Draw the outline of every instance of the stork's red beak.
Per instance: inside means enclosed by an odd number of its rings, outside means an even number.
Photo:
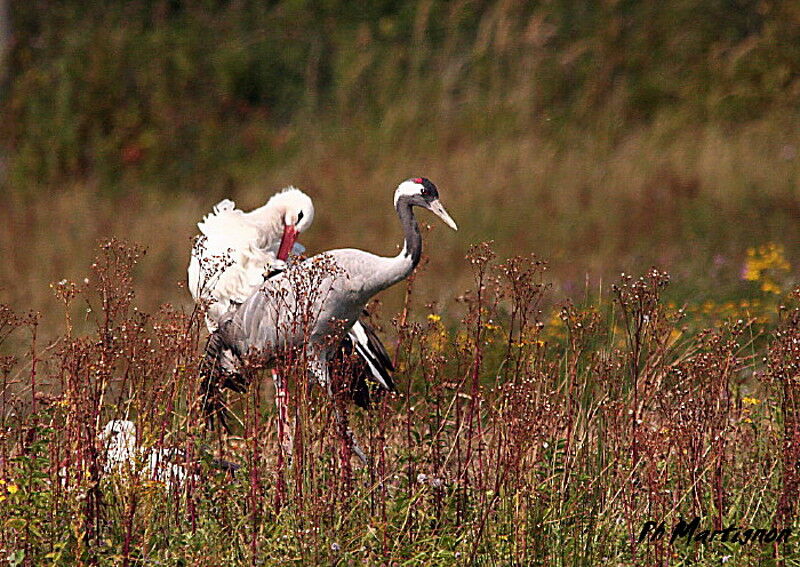
[[[285,225],[281,241],[277,255],[277,259],[284,261],[288,259],[289,254],[293,247],[299,233],[294,225]]]

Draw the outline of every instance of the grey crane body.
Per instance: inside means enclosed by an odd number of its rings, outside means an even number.
[[[340,249],[326,252],[311,258],[268,280],[234,312],[223,318],[220,325],[220,331],[225,343],[240,356],[255,350],[268,354],[276,354],[284,349],[308,342],[315,356],[326,357],[331,344],[349,330],[361,314],[366,304],[374,295],[408,276],[417,263],[404,250],[398,257],[386,258],[356,249]],[[303,289],[302,282],[314,281],[313,289]]]

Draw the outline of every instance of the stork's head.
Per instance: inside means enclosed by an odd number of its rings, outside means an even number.
[[[436,187],[428,178],[412,178],[401,183],[395,191],[394,199],[395,207],[397,207],[399,202],[403,201],[412,206],[417,206],[425,208],[429,210],[439,217],[449,226],[455,230],[459,230],[456,224],[441,204],[439,200],[439,195]]]
[[[288,187],[270,199],[267,206],[272,206],[280,218],[283,226],[283,232],[277,256],[281,260],[286,260],[298,236],[312,224],[314,216],[314,208],[312,200],[303,192],[293,187]]]
[[[122,463],[129,462],[133,459],[136,453],[136,428],[133,422],[126,420],[111,420],[105,426],[102,432],[98,435],[99,439],[102,444],[106,462],[106,470],[107,472]]]
[[[108,450],[130,450],[135,446],[136,436],[136,428],[133,422],[126,420],[111,420],[105,426],[102,432],[98,435],[99,439]]]
[[[121,434],[126,436],[131,435],[135,437],[136,431],[134,423],[128,420],[110,420],[105,426],[103,430],[99,435],[99,438],[103,441],[109,440]]]

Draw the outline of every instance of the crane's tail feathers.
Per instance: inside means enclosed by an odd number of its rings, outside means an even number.
[[[376,332],[368,322],[364,320],[358,320],[354,326],[361,327],[366,335],[370,346],[370,350],[378,357],[382,365],[392,372],[395,370],[395,369],[390,356]],[[369,316],[365,309],[364,315]]]
[[[336,352],[335,358],[340,359],[340,364],[333,367],[344,367],[349,374],[349,396],[356,405],[365,409],[370,409],[372,395],[378,395],[383,391],[396,392],[395,386],[391,374],[394,368],[384,346],[371,327],[365,321],[357,321],[342,340],[339,348]],[[351,358],[353,354],[357,356]]]
[[[370,374],[370,378],[376,382],[385,390],[392,392],[394,391],[394,387],[392,379],[386,368],[379,363],[370,351],[359,343],[355,343],[354,345],[357,353],[365,362]]]
[[[390,357],[383,344],[373,328],[366,321],[360,320],[353,325],[349,334],[353,340],[356,351],[366,362],[373,377],[384,389],[390,392],[395,392],[396,390],[391,374],[395,370]]]

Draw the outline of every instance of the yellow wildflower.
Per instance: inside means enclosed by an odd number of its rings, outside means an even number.
[[[743,404],[748,405],[757,405],[761,403],[761,400],[751,397],[743,397],[742,400]]]
[[[785,259],[783,246],[775,243],[768,243],[757,248],[753,247],[748,249],[746,258],[741,273],[741,278],[748,281],[761,282],[761,289],[765,292],[778,294],[782,292],[776,280],[779,274],[789,272],[791,268],[790,263]]]
[[[428,320],[432,322],[438,322],[441,320],[441,316],[436,314],[429,314],[427,317]]]
[[[459,331],[456,336],[456,343],[460,349],[466,349],[471,348],[472,342],[470,338],[465,331]]]
[[[427,336],[427,340],[428,344],[433,351],[441,353],[445,350],[448,345],[449,337],[446,332],[432,332]]]
[[[13,495],[17,493],[19,489],[17,485],[15,484],[9,484],[6,488],[9,493]]]

